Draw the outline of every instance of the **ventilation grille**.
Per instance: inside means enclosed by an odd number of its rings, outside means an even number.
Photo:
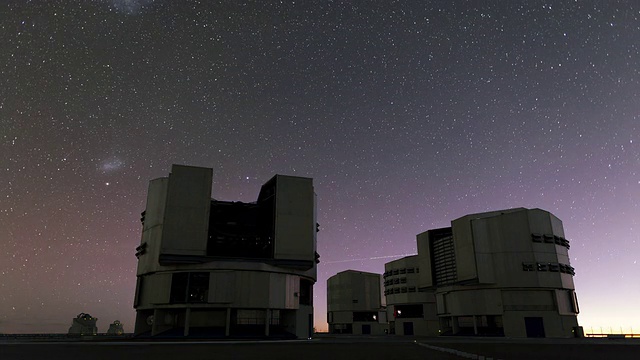
[[[438,286],[456,283],[457,277],[455,255],[453,236],[447,236],[434,240],[432,244],[433,264],[435,277],[435,281]]]

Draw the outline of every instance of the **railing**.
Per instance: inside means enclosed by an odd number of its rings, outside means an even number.
[[[597,333],[588,333],[584,335],[586,336],[584,337],[594,338],[607,338],[614,339],[635,338],[640,338],[640,334],[631,333],[627,334],[621,333],[611,333],[607,334]]]

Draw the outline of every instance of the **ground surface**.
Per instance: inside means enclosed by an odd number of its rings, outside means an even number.
[[[168,359],[191,360],[261,359],[330,360],[342,359],[357,360],[384,359],[421,360],[430,359],[439,360],[470,358],[471,355],[480,355],[497,359],[640,359],[640,340],[613,340],[573,339],[569,340],[531,339],[516,340],[504,339],[452,338],[361,337],[355,336],[336,337],[322,336],[308,341],[264,342],[224,342],[220,341],[178,342],[159,342],[139,341],[117,342],[112,341],[98,342],[79,341],[75,342],[61,341],[36,342],[32,341],[0,341],[0,360],[31,359],[135,360],[150,359],[159,360]],[[451,353],[457,351],[457,355]]]

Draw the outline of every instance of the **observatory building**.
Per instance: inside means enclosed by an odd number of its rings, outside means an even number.
[[[319,257],[316,251],[316,198],[311,178],[276,175],[262,186],[255,202],[247,203],[211,199],[213,170],[209,168],[173,165],[170,176],[150,181],[146,207],[142,215],[142,240],[135,252],[138,259],[137,282],[134,303],[136,311],[135,335],[191,336],[307,338],[313,334],[313,286],[316,281],[316,267]]]
[[[390,334],[405,335],[437,336],[440,334],[434,293],[432,289],[419,287],[420,270],[418,254],[402,258],[385,264],[384,281],[384,294],[388,305],[389,330]]]
[[[327,311],[329,332],[333,334],[368,334],[377,335],[384,334],[388,329],[386,311],[382,303],[381,290],[381,283],[382,279],[380,274],[351,270],[347,270],[330,277],[327,281]]]
[[[520,337],[572,337],[582,335],[577,320],[579,310],[573,282],[574,269],[570,264],[568,252],[569,242],[566,238],[561,220],[549,212],[539,209],[518,208],[506,210],[467,215],[452,221],[451,227],[426,231],[417,235],[418,255],[386,263],[384,276],[387,304],[393,330],[398,334],[414,333],[418,335],[435,335],[434,321],[438,323],[439,333],[443,335],[478,335]]]
[[[98,318],[93,317],[89,314],[81,313],[72,320],[72,325],[69,329],[68,334],[73,335],[97,335],[97,327],[96,325]]]
[[[107,332],[108,335],[122,335],[124,334],[124,330],[123,325],[119,320],[116,320],[112,323],[111,323]]]

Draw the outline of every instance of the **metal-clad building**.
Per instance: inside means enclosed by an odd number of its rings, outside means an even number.
[[[351,270],[347,270],[330,277],[327,281],[327,320],[329,327],[329,332],[333,334],[385,334],[388,328],[386,312],[381,300],[381,275],[373,273]]]
[[[277,175],[262,186],[256,202],[247,203],[211,200],[212,177],[213,169],[174,165],[168,177],[152,180],[149,185],[146,209],[142,214],[142,240],[135,252],[138,259],[137,282],[134,303],[136,314],[135,334],[183,336],[203,334],[210,336],[269,336],[307,338],[311,336],[313,327],[313,285],[317,279],[316,266],[318,259],[316,251],[316,199],[311,178]]]
[[[546,210],[517,208],[498,211],[467,215],[452,221],[450,228],[430,230],[417,235],[418,255],[388,263],[385,274],[387,302],[390,309],[406,302],[397,298],[397,284],[389,284],[390,279],[395,281],[395,268],[420,268],[416,286],[418,292],[434,293],[440,332],[444,335],[482,335],[516,337],[576,337],[582,332],[577,321],[578,305],[573,282],[574,269],[570,264],[568,253],[569,242],[565,237],[562,221]],[[400,261],[415,262],[415,266],[396,266]],[[425,312],[425,322],[432,320]],[[407,296],[410,284],[407,276]]]
[[[436,311],[436,301],[434,290],[418,287],[420,271],[417,254],[396,260],[385,264],[384,281],[384,294],[386,298],[390,333],[400,335],[438,336],[439,332],[439,321]]]

